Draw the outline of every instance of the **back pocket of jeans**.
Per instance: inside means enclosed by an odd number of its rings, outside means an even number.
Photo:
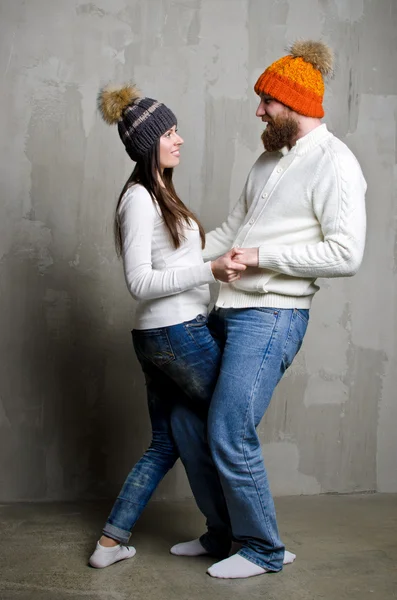
[[[167,364],[175,360],[175,355],[172,348],[166,329],[162,328],[157,329],[145,330],[133,330],[132,334],[134,347],[138,357],[142,357],[159,367]]]

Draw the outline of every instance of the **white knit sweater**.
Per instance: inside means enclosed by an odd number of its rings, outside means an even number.
[[[129,188],[122,198],[118,211],[118,217],[121,229],[123,265],[127,286],[131,294],[138,302],[135,314],[134,329],[149,329],[169,326],[193,319],[199,314],[207,314],[210,297],[208,284],[215,281],[212,272],[210,262],[204,263],[202,256],[200,237],[197,224],[193,222],[183,228],[184,239],[178,249],[174,248],[169,232],[165,225],[159,208],[142,184],[135,184]]]
[[[246,269],[240,280],[232,284],[222,284],[216,304],[221,307],[248,307],[309,308],[314,294],[319,288],[315,283],[316,277],[334,277],[354,275],[360,265],[364,251],[366,223],[365,212],[365,199],[366,183],[357,160],[347,146],[327,130],[324,123],[299,140],[290,151],[263,153],[252,168],[239,201],[224,224],[207,235],[204,259],[213,259],[233,247],[259,247],[259,267]]]

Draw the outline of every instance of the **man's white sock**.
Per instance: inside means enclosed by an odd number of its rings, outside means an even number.
[[[92,567],[99,568],[103,568],[109,566],[114,563],[123,560],[133,557],[136,553],[135,547],[129,546],[118,545],[113,547],[104,547],[97,541],[96,549],[89,559],[89,563]]]
[[[246,578],[262,574],[268,572],[266,569],[262,568],[241,556],[236,553],[228,558],[212,565],[207,571],[212,577],[221,578]],[[283,562],[284,565],[293,563],[296,558],[296,555],[286,550],[285,550]]]
[[[179,543],[170,548],[170,553],[178,556],[189,556],[191,557],[205,555],[209,553],[201,544],[199,539],[194,539],[194,540],[182,543]],[[285,565],[293,563],[296,558],[296,555],[292,553],[285,549],[283,564]],[[232,549],[231,553],[235,553],[241,548],[241,544],[233,542]]]
[[[207,573],[213,577],[218,578],[246,578],[266,573],[266,569],[262,568],[248,560],[238,554],[236,554],[215,564],[208,568]]]

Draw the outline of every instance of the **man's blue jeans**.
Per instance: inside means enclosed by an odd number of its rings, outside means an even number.
[[[285,548],[279,538],[275,509],[263,461],[261,446],[256,430],[269,404],[275,388],[285,371],[289,367],[300,347],[307,328],[309,314],[308,310],[264,308],[214,309],[209,316],[208,325],[212,334],[217,340],[223,353],[220,372],[210,406],[207,424],[185,406],[175,406],[172,416],[172,425],[174,437],[181,451],[184,464],[198,505],[204,501],[208,504],[220,491],[210,492],[208,481],[207,439],[220,479],[230,519],[233,539],[241,543],[240,555],[263,568],[273,571],[281,570]],[[220,537],[215,538],[209,529],[199,540],[210,553],[219,554]]]
[[[170,418],[172,408],[178,403],[189,408],[192,418],[203,424],[206,419],[211,398],[218,376],[221,354],[219,346],[209,332],[206,316],[199,315],[192,321],[164,328],[145,330],[136,330],[132,332],[134,347],[145,376],[149,410],[152,428],[152,441],[148,449],[129,474],[114,505],[103,530],[103,534],[124,543],[128,542],[133,527],[159,483],[168,471],[172,468],[179,456],[171,431]],[[206,441],[202,441],[205,451],[200,466],[204,473],[209,463],[207,483],[215,496],[210,503],[205,498],[198,502],[199,507],[208,519],[207,525],[221,557],[227,556],[230,546],[230,525],[226,506],[222,492],[218,475],[212,462]]]

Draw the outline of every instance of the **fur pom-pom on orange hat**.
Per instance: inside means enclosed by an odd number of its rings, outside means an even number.
[[[289,54],[276,61],[261,74],[253,88],[258,95],[264,94],[269,95],[298,113],[309,117],[320,118],[324,116],[324,112],[322,104],[324,93],[324,78],[332,74],[333,64],[333,52],[325,43],[311,40],[294,42]]]

